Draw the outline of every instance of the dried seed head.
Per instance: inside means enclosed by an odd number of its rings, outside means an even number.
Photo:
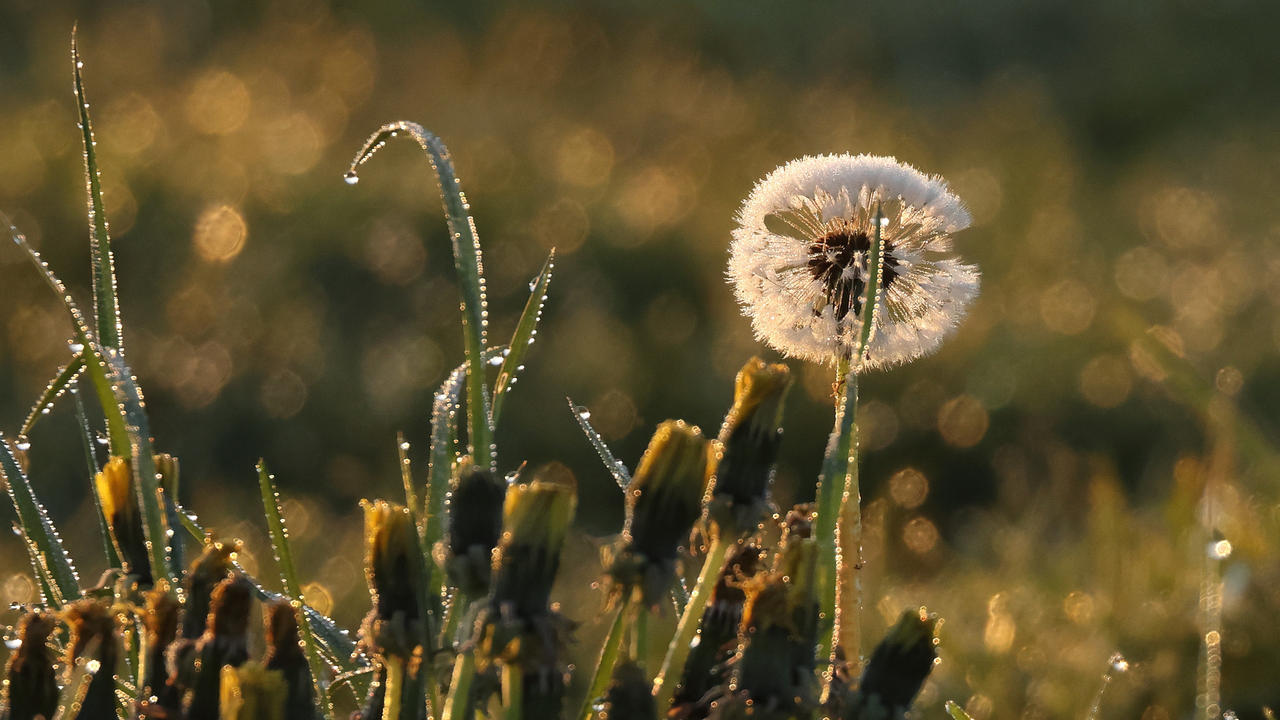
[[[127,458],[112,456],[95,478],[95,484],[103,514],[106,520],[112,540],[128,572],[136,577],[140,586],[150,586],[153,580],[141,516],[137,508],[137,499],[131,462]]]
[[[501,536],[504,498],[507,490],[506,483],[489,470],[475,466],[460,466],[456,469],[446,509],[447,529],[447,555],[445,564],[450,582],[467,596],[473,598],[482,596],[488,592],[492,565],[492,554]]]
[[[4,702],[0,704],[8,708],[9,717],[16,718],[54,717],[58,703],[59,689],[53,656],[46,642],[56,626],[56,619],[48,613],[33,611],[23,616],[18,624],[17,633],[20,644],[10,657],[6,667]]]
[[[767,514],[769,507],[769,492],[782,435],[781,422],[786,393],[792,383],[789,368],[782,364],[768,364],[754,356],[743,366],[736,378],[734,403],[725,419],[719,437],[720,452],[708,501],[708,518],[727,536],[740,537],[754,532]]]
[[[756,185],[738,213],[727,274],[757,336],[786,355],[825,363],[853,354],[861,341],[864,295],[872,279],[880,277],[880,292],[872,310],[875,323],[862,367],[884,367],[906,362],[935,350],[954,329],[978,291],[979,271],[951,255],[951,235],[969,226],[969,214],[941,177],[929,176],[892,158],[848,154],[800,158],[776,169]],[[869,251],[878,228],[882,243],[881,262],[873,268]]]
[[[280,672],[266,669],[258,663],[250,662],[238,667],[225,666],[221,670],[220,696],[221,720],[285,720],[287,686]]]
[[[611,562],[608,571],[620,594],[635,592],[644,603],[653,607],[665,598],[675,575],[675,565],[680,544],[687,539],[691,528],[701,513],[701,502],[708,480],[710,444],[698,428],[679,421],[668,420],[657,428],[627,490],[627,517],[622,536],[622,546]]]
[[[157,696],[167,679],[164,657],[165,649],[176,639],[179,622],[180,604],[176,596],[169,588],[167,582],[163,581],[145,595],[146,606],[145,621],[147,654],[146,665],[146,676],[143,680],[144,697]]]

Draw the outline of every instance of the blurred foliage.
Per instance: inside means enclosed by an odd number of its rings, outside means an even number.
[[[264,455],[278,471],[307,598],[351,627],[365,608],[356,499],[397,493],[396,430],[425,447],[432,389],[463,357],[453,273],[432,179],[411,147],[394,148],[351,189],[340,176],[365,135],[392,117],[421,121],[451,147],[486,250],[492,338],[507,337],[550,246],[560,260],[545,320],[497,437],[504,456],[577,476],[583,509],[563,580],[578,588],[596,573],[590,537],[618,531],[623,500],[562,402],[567,394],[591,408],[594,427],[633,466],[654,423],[673,416],[714,428],[731,400],[733,372],[759,351],[721,276],[733,214],[756,178],[793,156],[842,151],[886,153],[948,178],[976,216],[957,247],[984,270],[984,290],[958,335],[936,356],[862,382],[869,637],[878,637],[908,604],[926,604],[944,619],[940,665],[917,706],[932,717],[953,697],[975,718],[1083,716],[1118,650],[1133,666],[1109,682],[1101,717],[1185,718],[1196,703],[1203,598],[1221,571],[1223,704],[1248,716],[1279,702],[1273,669],[1280,666],[1280,503],[1274,451],[1280,400],[1280,222],[1273,211],[1280,184],[1278,5],[1273,3],[991,2],[942,6],[920,0],[875,5],[695,3],[479,3],[430,8],[408,3],[44,3],[9,0],[0,5],[0,204],[83,298],[89,285],[79,153],[66,44],[78,20],[134,367],[145,386],[158,447],[183,458],[183,502],[227,536],[245,537],[248,570],[267,549],[255,508],[254,460]],[[12,432],[66,353],[66,319],[15,247],[0,248],[0,425]],[[65,404],[33,435],[32,476],[74,549],[92,546],[97,532],[70,406]],[[830,420],[831,371],[792,363],[800,381],[786,412],[778,502],[810,498]],[[0,595],[7,604],[34,597],[18,537],[5,536]],[[566,615],[595,618],[602,597],[564,596]],[[1236,549],[1221,564],[1205,555],[1216,527]],[[578,632],[579,652],[590,654],[605,629],[589,622]]]

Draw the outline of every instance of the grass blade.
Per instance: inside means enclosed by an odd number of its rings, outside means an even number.
[[[972,720],[971,716],[967,713],[955,701],[949,700],[945,703],[944,708],[948,715],[955,720]]]
[[[448,149],[440,139],[418,124],[401,121],[385,125],[372,135],[355,158],[346,176],[349,183],[357,180],[357,168],[368,160],[391,139],[403,133],[413,138],[426,153],[439,182],[462,299],[462,319],[467,366],[467,407],[469,440],[472,446],[471,453],[477,464],[496,469],[488,397],[484,374],[487,320],[484,279],[482,273],[482,255],[474,220],[469,213],[469,205],[457,179]]]
[[[83,315],[65,286],[36,251],[30,245],[26,238],[4,215],[0,213],[0,221],[7,225],[12,240],[23,250],[59,300],[69,317],[76,335],[76,343],[84,347],[81,353],[88,352],[88,356],[82,355],[86,365],[86,372],[91,380],[103,411],[107,426],[110,454],[125,457],[130,453],[130,441],[124,420],[117,410],[117,405],[108,374],[107,364],[101,354]]]
[[[39,550],[24,531],[20,525],[14,524],[13,529],[22,541],[27,551],[33,570],[33,574],[39,586],[41,597],[45,605],[55,610],[61,609],[65,603],[63,598],[52,578],[48,569],[43,560]]]
[[[92,654],[96,654],[95,648],[98,642],[92,641],[89,648],[75,663],[68,681],[62,688],[54,715],[52,720],[70,720],[79,716],[80,707],[86,697],[92,680],[97,672],[101,669],[99,661],[91,658]]]
[[[444,569],[437,564],[430,550],[443,538],[443,517],[445,500],[449,490],[455,456],[454,443],[456,420],[467,368],[465,363],[452,371],[439,388],[433,400],[427,491],[424,508],[423,552],[427,555],[429,573],[428,588],[433,598],[440,599],[444,589]]]
[[[106,519],[102,509],[101,501],[96,490],[95,476],[99,469],[95,446],[95,441],[78,388],[79,382],[72,390],[75,401],[77,419],[81,433],[82,444],[85,455],[87,475],[90,483],[90,494],[93,498],[102,542],[109,568],[122,568],[122,563],[115,545],[110,536]]]
[[[110,384],[129,437],[130,454],[144,533],[146,539],[152,575],[157,581],[162,578],[169,579],[176,588],[179,583],[172,561],[171,544],[177,541],[168,527],[168,518],[151,441],[151,434],[145,410],[145,402],[140,389],[122,356],[114,349],[95,348],[95,353],[108,357]]]
[[[87,100],[85,95],[81,74],[83,64],[78,52],[76,34],[73,29],[72,42],[73,77],[84,153],[94,300],[97,337],[102,346],[123,352],[123,340],[109,232],[96,156],[96,143],[94,139]]]
[[[530,296],[521,314],[509,345],[509,351],[506,355],[494,383],[491,414],[492,424],[496,429],[506,395],[517,380],[519,372],[523,370],[523,360],[537,333],[537,325],[541,317],[554,267],[555,252],[553,248],[539,274],[530,286]]]
[[[268,471],[264,461],[260,460],[257,467],[261,495],[267,519],[272,547],[280,573],[281,582],[295,610],[305,606],[305,600],[297,575],[279,496],[274,486],[273,477]],[[299,629],[307,659],[310,666],[316,701],[321,704],[321,711],[326,720],[333,718],[333,707],[328,701],[324,690],[323,673],[326,668],[319,651],[318,644],[311,630],[311,623],[305,612],[299,612]]]
[[[84,367],[84,361],[81,353],[77,353],[65,367],[61,368],[48,385],[30,411],[19,432],[20,437],[26,437],[40,418],[51,410],[53,404],[78,377]]]
[[[586,407],[575,404],[571,398],[566,397],[571,411],[587,438],[591,443],[605,466],[620,487],[625,491],[631,482],[631,475],[625,464],[614,456],[599,434],[589,422],[590,412]]]
[[[29,542],[35,556],[46,571],[61,600],[65,601],[81,597],[79,578],[57,531],[44,508],[36,497],[6,438],[0,432],[0,475],[4,478],[7,491],[18,516],[20,528]]]

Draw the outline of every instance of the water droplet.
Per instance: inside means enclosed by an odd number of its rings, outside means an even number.
[[[410,449],[410,443],[407,441],[403,441],[400,445],[400,449],[407,451]]]
[[[577,410],[577,414],[581,419],[586,420],[590,418],[591,414],[590,410],[584,407],[579,407]]]
[[[15,446],[17,450],[25,452],[31,448],[31,443],[27,438],[23,437],[19,437],[15,443]]]
[[[1207,548],[1208,555],[1212,559],[1225,559],[1229,557],[1233,550],[1232,544],[1227,539],[1221,539],[1209,544]]]
[[[497,355],[489,359],[489,365],[496,367],[500,366],[503,362],[504,359],[502,355]]]
[[[68,346],[71,352],[77,354],[81,353],[84,349],[84,345],[82,343],[74,342],[69,342]]]
[[[354,185],[358,184],[359,180],[358,174],[354,171],[349,171],[343,175],[343,180],[349,185]]]
[[[5,647],[11,650],[15,650],[22,646],[22,640],[14,635],[14,637],[6,636],[4,642]]]

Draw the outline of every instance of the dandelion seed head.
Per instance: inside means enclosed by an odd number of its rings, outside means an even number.
[[[788,356],[828,363],[855,352],[862,330],[861,316],[868,282],[878,270],[881,288],[873,309],[875,322],[862,368],[882,368],[906,362],[933,351],[954,330],[979,288],[979,271],[951,255],[951,235],[968,226],[971,216],[941,178],[927,175],[890,157],[842,154],[799,158],[775,170],[757,184],[738,213],[727,273],[744,312],[751,320],[756,336]],[[869,267],[878,209],[881,213],[882,256],[879,267]]]

